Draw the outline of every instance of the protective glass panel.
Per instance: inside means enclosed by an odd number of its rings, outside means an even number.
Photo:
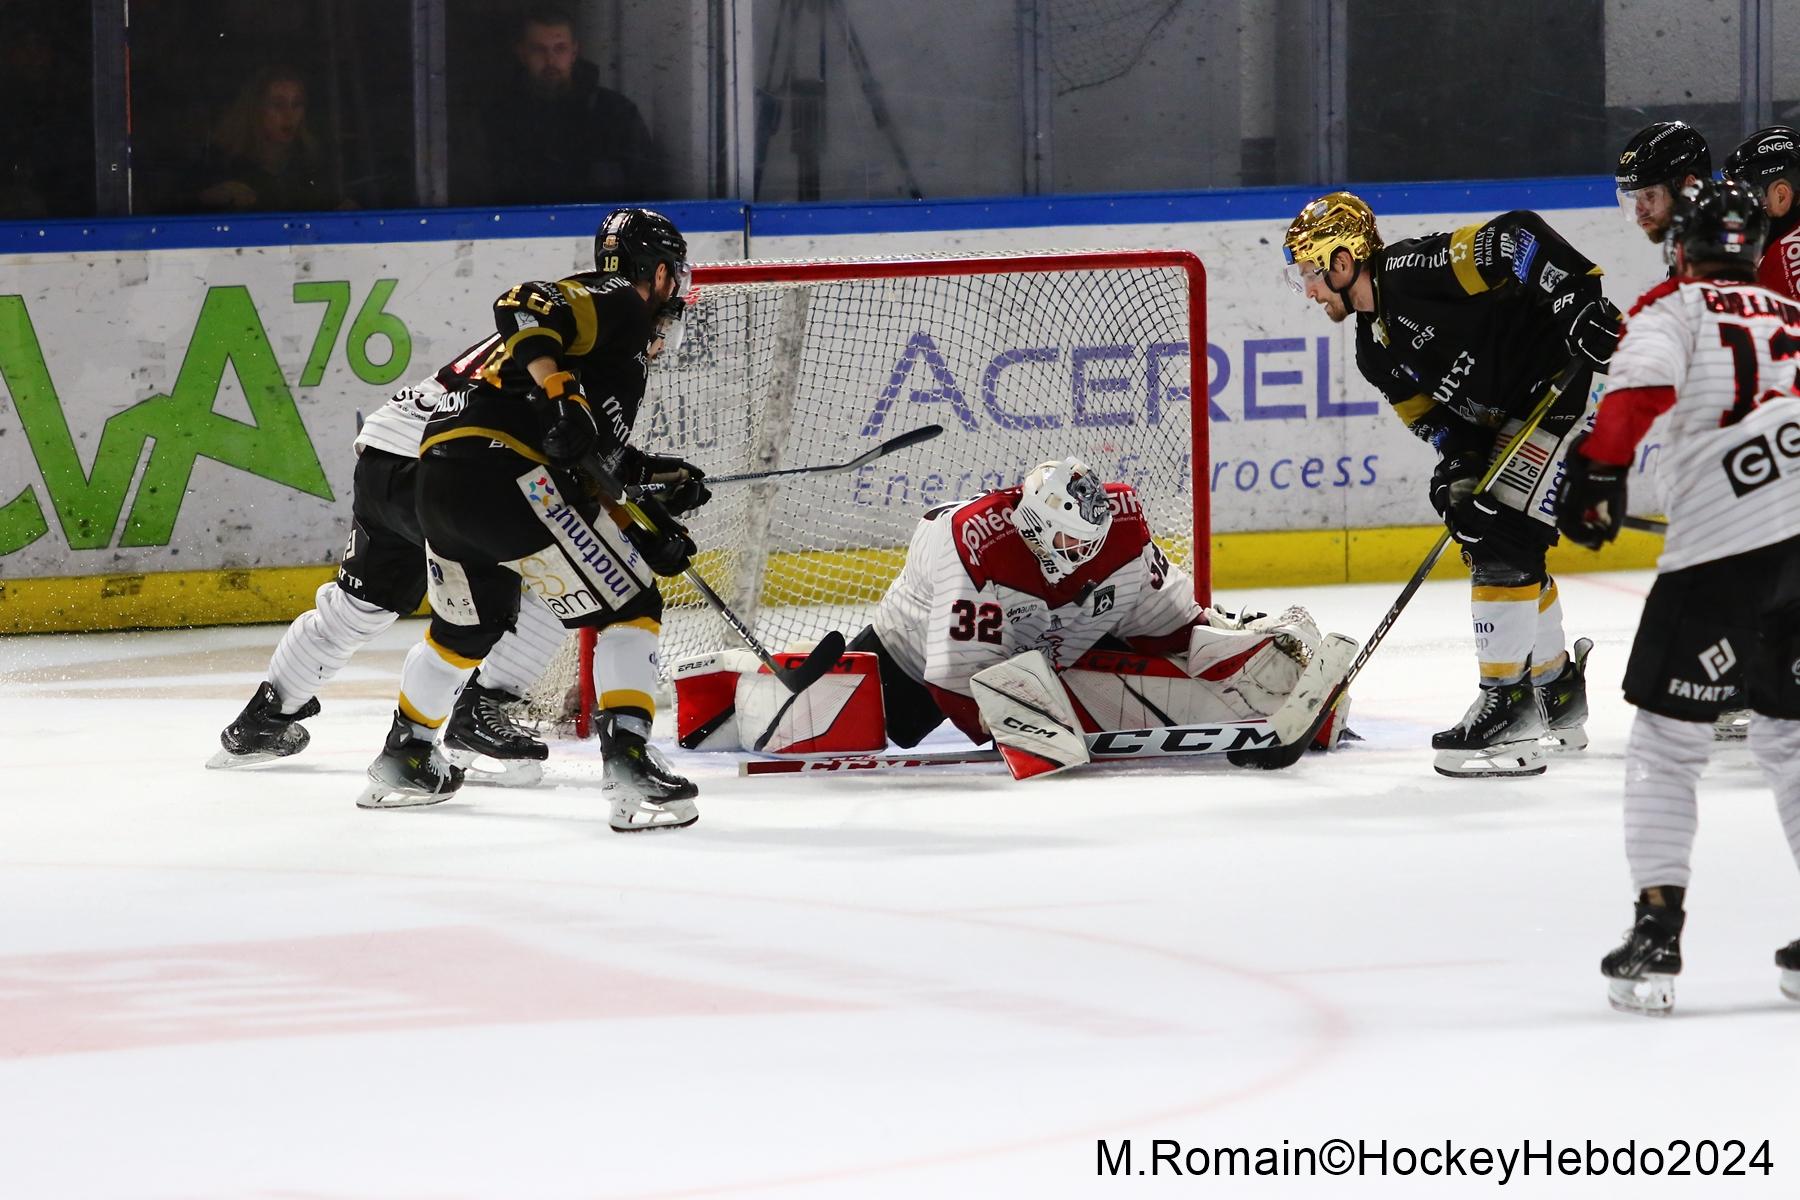
[[[492,0],[448,0],[446,57],[449,76],[449,192],[452,205],[501,205],[652,201],[670,198],[705,198],[718,190],[719,52],[708,0],[650,4],[597,0],[561,5],[496,3]]]
[[[41,2],[6,5],[0,14],[0,111],[9,115],[0,125],[0,220],[91,216],[95,207],[93,112],[90,6],[84,4]]]
[[[1608,0],[1604,6],[1605,92],[1608,158],[1589,169],[1608,173],[1633,134],[1655,120],[1682,120],[1695,127],[1707,140],[1716,172],[1742,136],[1740,0]],[[1777,75],[1783,70],[1783,55],[1776,54]]]
[[[138,212],[301,211],[411,206],[416,196],[413,156],[411,6],[407,0],[187,0],[131,7],[131,106],[133,117],[133,209]]]

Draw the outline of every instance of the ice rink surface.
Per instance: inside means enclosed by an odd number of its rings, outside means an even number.
[[[400,659],[421,625],[403,622],[325,691],[310,750],[290,762],[228,773],[201,769],[263,670],[278,627],[0,640],[0,723],[6,747],[0,826],[0,1196],[301,1200],[660,1197],[1461,1196],[1800,1196],[1800,1006],[1780,998],[1771,952],[1800,933],[1800,884],[1766,791],[1743,745],[1721,747],[1707,776],[1677,1015],[1661,1022],[1609,1011],[1596,964],[1631,918],[1619,823],[1627,710],[1617,688],[1647,575],[1564,577],[1569,634],[1593,636],[1591,750],[1532,780],[1447,780],[1431,772],[1428,734],[1459,717],[1474,693],[1465,583],[1428,584],[1358,682],[1351,724],[1367,741],[1275,775],[1194,760],[1099,768],[1017,785],[991,767],[855,777],[742,778],[719,756],[674,756],[701,785],[701,824],[680,833],[625,837],[608,832],[592,747],[561,745],[541,789],[475,788],[435,808],[369,813],[351,802],[385,730]],[[1202,1151],[1312,1148],[1334,1138],[1422,1150],[1572,1146],[1769,1139],[1773,1171],[1729,1179],[1527,1176],[1273,1178],[1149,1175],[1154,1138]],[[1310,607],[1322,626],[1365,637],[1398,589],[1385,585],[1233,593],[1227,601]],[[1131,1176],[1099,1177],[1097,1139],[1132,1141]]]

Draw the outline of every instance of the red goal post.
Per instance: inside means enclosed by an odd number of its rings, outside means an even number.
[[[912,528],[927,509],[1017,482],[1037,462],[1077,454],[1107,478],[1135,485],[1159,545],[1192,576],[1199,600],[1211,599],[1205,273],[1199,258],[1185,251],[1119,250],[696,265],[684,343],[673,360],[655,363],[632,441],[651,452],[679,454],[717,475],[847,461],[886,439],[929,422],[946,428],[937,439],[851,472],[721,486],[690,522],[702,574],[773,650],[803,646],[834,627],[853,637],[900,566]],[[729,630],[682,579],[666,580],[662,664],[736,643]],[[556,698],[577,682],[591,697],[591,634],[538,691]]]

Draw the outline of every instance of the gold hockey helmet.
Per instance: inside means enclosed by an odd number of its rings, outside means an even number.
[[[1378,232],[1374,213],[1364,201],[1346,190],[1323,195],[1307,204],[1291,223],[1284,238],[1283,248],[1287,263],[1286,278],[1295,291],[1305,293],[1305,268],[1311,267],[1319,271],[1328,270],[1333,253],[1340,248],[1348,250],[1358,262],[1366,261],[1383,248],[1383,243]]]

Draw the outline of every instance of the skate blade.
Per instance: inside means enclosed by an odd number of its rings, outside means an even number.
[[[431,793],[395,788],[391,785],[372,781],[359,795],[356,802],[358,808],[371,809],[382,809],[427,806],[443,802],[453,797],[456,793],[455,789]]]
[[[1800,1002],[1800,970],[1793,970],[1783,969],[1780,984],[1781,993],[1788,999]]]
[[[1576,729],[1549,732],[1539,739],[1539,747],[1551,753],[1565,753],[1585,750],[1591,742],[1582,727]]]
[[[1523,777],[1543,774],[1547,769],[1543,751],[1535,741],[1491,748],[1479,753],[1456,750],[1439,750],[1433,768],[1441,775],[1456,778]]]
[[[263,763],[290,756],[266,751],[236,754],[222,748],[210,757],[205,764],[206,769],[230,769]]]
[[[515,759],[511,760],[490,758],[473,751],[445,748],[443,754],[451,764],[465,770],[465,783],[476,783],[499,787],[521,788],[535,786],[544,778],[544,764],[542,760]]]
[[[1722,722],[1714,725],[1713,740],[1717,742],[1740,742],[1747,739],[1749,724],[1747,720],[1742,722]]]
[[[1618,1011],[1639,1015],[1664,1017],[1671,1014],[1674,1002],[1674,976],[1648,973],[1640,979],[1608,979],[1608,1000],[1611,1007]]]
[[[609,827],[617,833],[636,833],[687,828],[699,820],[697,806],[684,799],[672,799],[659,803],[638,800],[631,802],[632,806],[628,809],[621,803],[615,803],[609,818]]]

